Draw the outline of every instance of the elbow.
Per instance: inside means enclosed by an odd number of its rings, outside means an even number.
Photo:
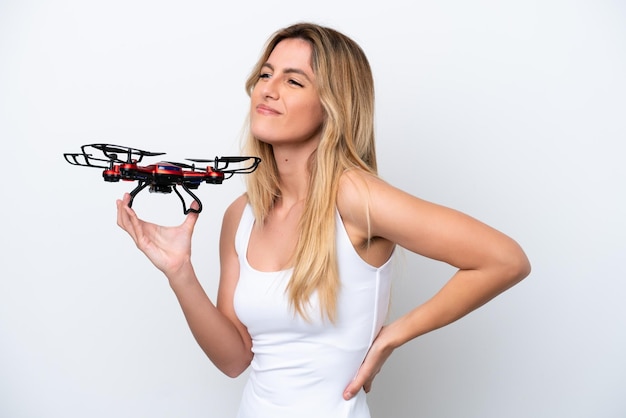
[[[251,362],[252,356],[247,358],[240,361],[233,361],[226,364],[218,365],[216,364],[222,373],[231,378],[237,378],[247,369]]]
[[[247,368],[248,367],[231,367],[229,368],[222,368],[221,370],[224,374],[230,378],[236,378],[240,376]]]
[[[517,284],[529,275],[531,271],[531,264],[525,252],[518,246],[517,251],[512,251],[507,259],[505,276],[510,286]]]
[[[524,254],[524,260],[522,268],[520,270],[520,276],[521,274],[520,280],[521,280],[529,276],[532,270],[531,264],[528,258]]]

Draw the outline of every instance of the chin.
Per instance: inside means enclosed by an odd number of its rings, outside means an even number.
[[[259,133],[252,131],[251,134],[255,139],[259,141],[270,145],[275,143],[277,141],[272,136],[263,134],[264,133]]]
[[[272,145],[280,142],[284,142],[284,138],[280,137],[275,134],[275,130],[271,130],[259,129],[251,129],[250,132],[253,137],[259,141],[265,143]]]
[[[272,133],[276,129],[266,128],[262,128],[258,126],[250,126],[250,134],[256,139],[262,142],[269,143],[273,143],[276,138]]]

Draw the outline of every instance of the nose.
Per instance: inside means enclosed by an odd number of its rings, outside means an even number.
[[[269,78],[261,81],[261,92],[264,99],[271,99],[276,100],[279,96],[277,82],[274,78]]]

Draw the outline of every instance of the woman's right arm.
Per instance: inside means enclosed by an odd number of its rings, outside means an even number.
[[[196,340],[205,353],[218,368],[229,377],[235,377],[241,374],[248,366],[252,360],[251,339],[245,326],[240,322],[235,313],[233,302],[235,289],[239,276],[239,262],[235,248],[235,236],[241,215],[246,202],[245,197],[240,197],[227,208],[224,216],[220,238],[220,279],[217,298],[217,304],[213,305],[200,285],[192,269],[176,280],[170,280],[170,284],[177,297],[194,336]]]
[[[217,305],[212,303],[198,280],[191,262],[191,237],[198,214],[191,213],[183,224],[174,228],[157,226],[140,220],[127,204],[127,198],[118,202],[118,225],[128,232],[134,240],[137,246],[166,276],[178,300],[194,338],[209,358],[222,372],[231,377],[236,377],[248,367],[252,359],[251,339],[244,325],[238,320],[233,307],[233,297],[239,274],[239,264],[234,245],[236,230],[246,201],[244,195],[233,202],[224,215],[220,240],[220,261],[221,271]]]

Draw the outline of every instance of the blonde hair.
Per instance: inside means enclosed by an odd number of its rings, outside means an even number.
[[[299,23],[275,32],[266,44],[265,49],[246,82],[246,90],[250,95],[259,78],[262,67],[278,43],[285,39],[297,38],[307,41],[312,47],[311,65],[317,81],[317,89],[325,114],[320,142],[309,163],[310,180],[305,209],[300,222],[299,238],[296,246],[294,270],[287,288],[288,298],[295,311],[303,317],[308,319],[307,308],[311,296],[317,292],[322,313],[332,321],[336,319],[336,301],[340,286],[335,247],[335,223],[337,194],[340,176],[346,169],[357,168],[375,175],[377,170],[374,137],[374,87],[371,69],[365,54],[356,42],[336,30],[309,23]],[[244,150],[247,155],[255,155],[262,158],[262,162],[257,170],[247,177],[247,195],[258,222],[262,223],[280,196],[278,172],[271,145],[259,141],[248,132]]]

